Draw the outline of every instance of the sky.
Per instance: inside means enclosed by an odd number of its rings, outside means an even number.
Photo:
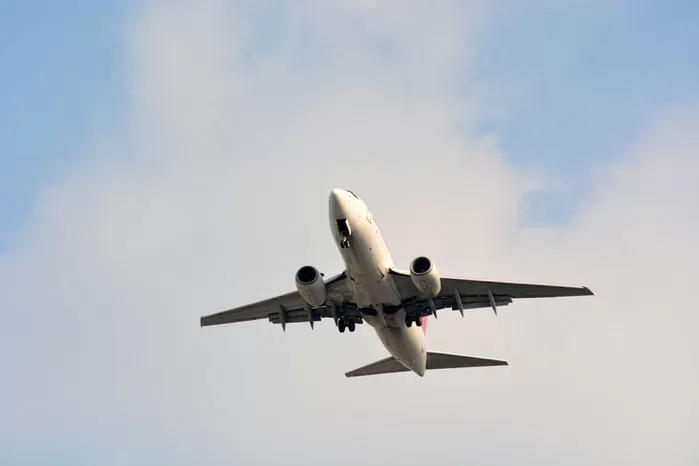
[[[374,464],[695,464],[699,458],[698,314],[690,292],[699,274],[699,35],[695,2],[439,2],[335,1],[327,2],[65,2],[60,8],[41,2],[2,2],[0,11],[0,265],[0,366],[4,373],[0,401],[0,463],[9,465]],[[343,267],[328,230],[327,196],[334,187],[350,188],[368,202],[399,267],[423,253],[434,260],[443,276],[588,285],[596,297],[514,302],[498,314],[475,310],[463,318],[445,311],[429,325],[428,345],[438,351],[509,360],[509,367],[346,379],[343,373],[387,355],[370,327],[340,335],[331,323],[289,326],[286,332],[266,322],[199,329],[199,316],[292,290],[295,270],[308,263],[331,275]]]

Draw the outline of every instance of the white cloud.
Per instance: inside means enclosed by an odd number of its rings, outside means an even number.
[[[0,305],[6,311],[1,359],[8,382],[0,391],[8,421],[0,431],[9,460],[64,455],[76,462],[124,463],[213,464],[256,461],[289,464],[420,463],[425,462],[499,464],[687,464],[696,456],[698,378],[692,362],[698,352],[690,330],[698,324],[690,290],[696,270],[698,213],[696,109],[666,117],[617,167],[600,167],[597,194],[569,225],[556,229],[523,229],[517,226],[517,204],[533,180],[503,162],[493,139],[465,139],[457,129],[464,102],[453,97],[452,76],[469,52],[463,42],[486,14],[480,7],[449,9],[371,5],[355,10],[344,5],[296,7],[287,14],[274,50],[253,60],[247,53],[261,39],[252,11],[216,4],[152,6],[139,10],[129,31],[134,99],[129,128],[97,141],[91,157],[69,178],[45,191],[22,243],[2,257]],[[333,186],[351,187],[369,202],[399,264],[422,252],[435,258],[444,274],[500,279],[584,282],[597,292],[596,298],[513,303],[496,319],[484,310],[464,318],[444,314],[430,325],[429,340],[436,349],[510,359],[507,369],[429,373],[425,379],[405,376],[344,380],[343,372],[385,355],[369,328],[342,337],[328,324],[280,329],[265,322],[200,330],[198,316],[290,289],[295,268],[308,262],[331,274],[342,266],[327,231],[327,193]],[[324,40],[315,65],[304,68],[303,37]],[[379,38],[395,48],[390,65],[374,52]]]

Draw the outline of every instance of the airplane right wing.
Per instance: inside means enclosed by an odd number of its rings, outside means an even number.
[[[448,294],[452,295],[458,291],[461,295],[468,296],[476,296],[489,297],[489,292],[494,296],[508,297],[512,299],[531,298],[564,297],[590,295],[594,294],[587,287],[581,286],[568,286],[503,282],[473,280],[465,279],[444,278],[441,280],[442,286],[442,294]]]
[[[435,309],[450,308],[454,310],[490,307],[495,311],[500,307],[512,303],[513,299],[532,298],[566,297],[592,295],[592,291],[586,287],[566,286],[473,280],[469,279],[442,278],[440,295],[432,299]],[[412,283],[409,272],[391,270],[406,309],[424,316],[432,313],[429,300],[422,296]]]
[[[346,273],[342,272],[326,281],[326,288],[329,299],[327,304],[316,307],[310,307],[297,291],[292,292],[232,309],[201,317],[199,322],[202,327],[264,319],[276,324],[281,324],[284,329],[287,323],[306,322],[311,324],[324,318],[332,318],[336,319],[341,316],[351,317],[358,324],[362,322],[362,318],[356,306],[351,300],[351,296],[348,290]]]

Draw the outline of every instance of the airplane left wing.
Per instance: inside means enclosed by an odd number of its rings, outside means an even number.
[[[362,322],[361,315],[358,311],[355,304],[349,301],[350,294],[347,288],[347,274],[343,272],[326,281],[326,287],[328,298],[327,304],[316,307],[309,306],[299,293],[295,291],[257,302],[232,309],[201,317],[199,322],[202,327],[262,319],[266,319],[285,328],[287,323],[306,322],[311,324],[324,318],[337,318],[341,316],[352,317],[357,324]]]

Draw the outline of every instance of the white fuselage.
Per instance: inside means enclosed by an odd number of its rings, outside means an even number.
[[[349,279],[349,288],[354,297],[359,308],[372,308],[375,312],[365,312],[362,316],[365,321],[374,328],[383,344],[391,355],[409,369],[423,377],[426,367],[426,353],[425,336],[420,326],[405,326],[405,311],[401,309],[390,314],[384,312],[384,306],[399,306],[402,300],[389,270],[394,267],[390,253],[378,228],[366,204],[350,191],[335,189],[330,193],[329,204],[330,227],[336,243],[344,261]]]

